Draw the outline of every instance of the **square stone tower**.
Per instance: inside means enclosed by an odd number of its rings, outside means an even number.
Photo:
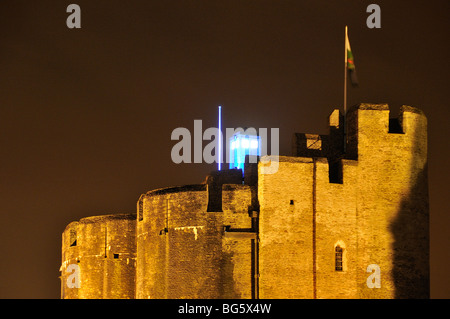
[[[260,298],[429,298],[429,227],[427,165],[427,119],[419,109],[402,105],[398,118],[389,119],[389,107],[385,104],[359,104],[348,111],[346,130],[338,110],[334,111],[330,117],[330,135],[295,134],[293,146],[294,157],[279,157],[279,168],[276,174],[266,174],[264,160],[259,163],[258,181],[260,254]]]

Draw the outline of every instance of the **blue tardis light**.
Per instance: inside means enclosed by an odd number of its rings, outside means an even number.
[[[261,140],[260,136],[254,135],[244,135],[237,131],[229,140],[229,147],[230,151],[229,168],[232,169],[236,168],[244,170],[245,159],[247,155],[254,156],[261,156]]]

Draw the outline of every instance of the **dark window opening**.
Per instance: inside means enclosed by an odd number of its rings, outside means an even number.
[[[329,182],[332,183],[342,184],[343,182],[343,172],[342,163],[340,160],[336,161],[331,161],[329,158],[328,162],[329,166]]]
[[[343,250],[340,246],[336,246],[335,251],[335,270],[338,271],[343,271]]]
[[[119,258],[119,254],[114,253],[113,256],[114,259],[118,259]]]
[[[403,134],[404,133],[402,128],[401,126],[398,118],[391,118],[393,119],[389,119],[389,133],[399,134]]]
[[[290,205],[294,205],[294,200],[290,200]]]
[[[138,216],[138,220],[141,221],[143,220],[143,201],[141,200],[139,201]]]
[[[77,232],[76,228],[72,228],[71,230],[70,228],[70,247],[76,246],[77,244]]]

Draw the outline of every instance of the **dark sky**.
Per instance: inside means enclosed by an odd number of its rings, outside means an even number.
[[[0,298],[60,298],[61,233],[69,222],[88,216],[135,211],[139,194],[160,187],[199,183],[215,168],[214,164],[173,164],[169,153],[175,142],[170,139],[172,129],[183,127],[193,130],[193,119],[202,119],[204,128],[216,126],[217,105],[223,105],[224,127],[280,128],[280,154],[290,155],[291,134],[298,132],[327,134],[326,119],[334,108],[343,108],[344,26],[348,25],[360,86],[348,90],[348,105],[362,102],[388,103],[396,115],[401,104],[419,107],[427,114],[429,129],[429,175],[431,230],[431,297],[450,298],[450,277],[447,265],[450,260],[449,212],[448,208],[450,112],[449,76],[450,72],[449,17],[449,0],[419,1],[302,0],[282,1],[247,0],[163,1],[1,0],[0,8]],[[81,29],[68,29],[66,8],[71,2],[81,6]],[[372,2],[381,6],[381,29],[368,29],[366,8]]]

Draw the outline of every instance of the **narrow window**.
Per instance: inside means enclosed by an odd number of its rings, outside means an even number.
[[[290,200],[290,205],[294,205],[294,200]]]
[[[143,220],[143,200],[139,200],[138,213],[138,220],[141,221]]]
[[[339,160],[335,160],[333,161],[329,159],[328,161],[329,165],[329,182],[332,183],[342,184],[343,182],[343,171],[342,162]]]
[[[343,271],[343,250],[338,244],[335,249],[335,270],[338,271]]]
[[[77,244],[77,232],[76,228],[71,228],[70,231],[70,247],[76,246]]]

